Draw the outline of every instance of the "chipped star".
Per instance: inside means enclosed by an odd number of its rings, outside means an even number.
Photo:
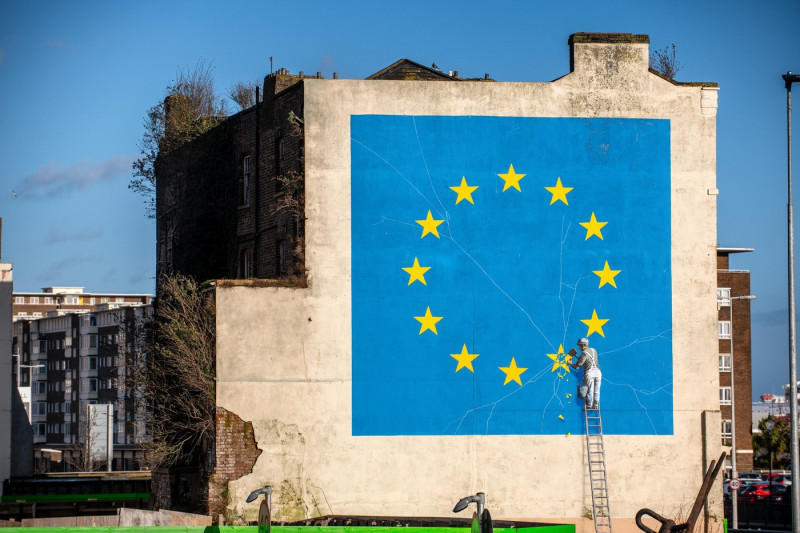
[[[560,343],[557,353],[551,354],[546,354],[553,362],[551,372],[555,372],[559,367],[567,372],[570,372],[570,369],[567,363],[571,357],[569,354],[564,353],[563,347]],[[559,377],[563,377],[563,374],[559,373]]]

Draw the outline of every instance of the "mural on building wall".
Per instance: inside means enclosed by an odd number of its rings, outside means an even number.
[[[352,434],[361,435],[583,434],[583,406],[575,391],[583,373],[566,365],[567,353],[582,336],[598,351],[603,377],[601,401],[605,434],[672,434],[672,349],[670,131],[669,120],[352,115],[351,119],[352,369]]]

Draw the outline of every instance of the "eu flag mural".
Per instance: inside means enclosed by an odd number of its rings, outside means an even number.
[[[583,434],[583,401],[576,397],[583,371],[570,368],[568,352],[582,336],[598,351],[603,376],[601,398],[605,434],[672,435],[672,351],[670,129],[669,120],[360,115],[351,117],[352,373],[352,435],[560,435]]]

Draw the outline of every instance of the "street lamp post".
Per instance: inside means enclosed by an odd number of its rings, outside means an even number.
[[[731,324],[730,333],[730,349],[731,363],[730,367],[731,381],[731,445],[731,478],[738,477],[736,458],[737,454],[736,444],[735,403],[735,388],[734,357],[734,332],[733,321],[734,323],[733,304],[733,300],[752,300],[757,297],[754,295],[742,295],[738,296],[730,296],[730,319]],[[734,492],[732,496],[732,529],[738,529],[738,493]]]
[[[781,76],[784,80],[787,93],[787,124],[788,202],[787,206],[788,230],[788,267],[789,289],[789,340],[790,356],[789,360],[790,410],[790,446],[791,468],[794,477],[799,472],[798,465],[797,393],[797,362],[795,328],[794,260],[793,210],[792,195],[792,152],[791,129],[791,92],[792,84],[800,81],[800,75],[789,73]],[[800,532],[800,491],[792,490],[792,522],[795,533]]]
[[[767,441],[766,440],[769,456],[769,512],[768,514],[770,522],[771,520],[773,497],[773,479],[772,475],[773,469],[773,453],[772,449],[773,445],[772,441],[773,439],[773,432],[775,424],[775,418],[770,414],[767,418],[764,423],[765,430],[768,432]]]

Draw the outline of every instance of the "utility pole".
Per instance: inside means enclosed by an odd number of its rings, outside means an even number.
[[[795,321],[794,253],[793,216],[792,191],[792,152],[791,129],[791,90],[793,82],[800,82],[800,75],[789,73],[781,76],[784,80],[787,93],[788,190],[788,266],[789,290],[789,346],[790,350],[789,371],[790,401],[790,425],[791,429],[790,446],[791,467],[794,476],[799,472],[798,465],[797,373]],[[792,490],[792,520],[794,533],[800,533],[800,491]]]

